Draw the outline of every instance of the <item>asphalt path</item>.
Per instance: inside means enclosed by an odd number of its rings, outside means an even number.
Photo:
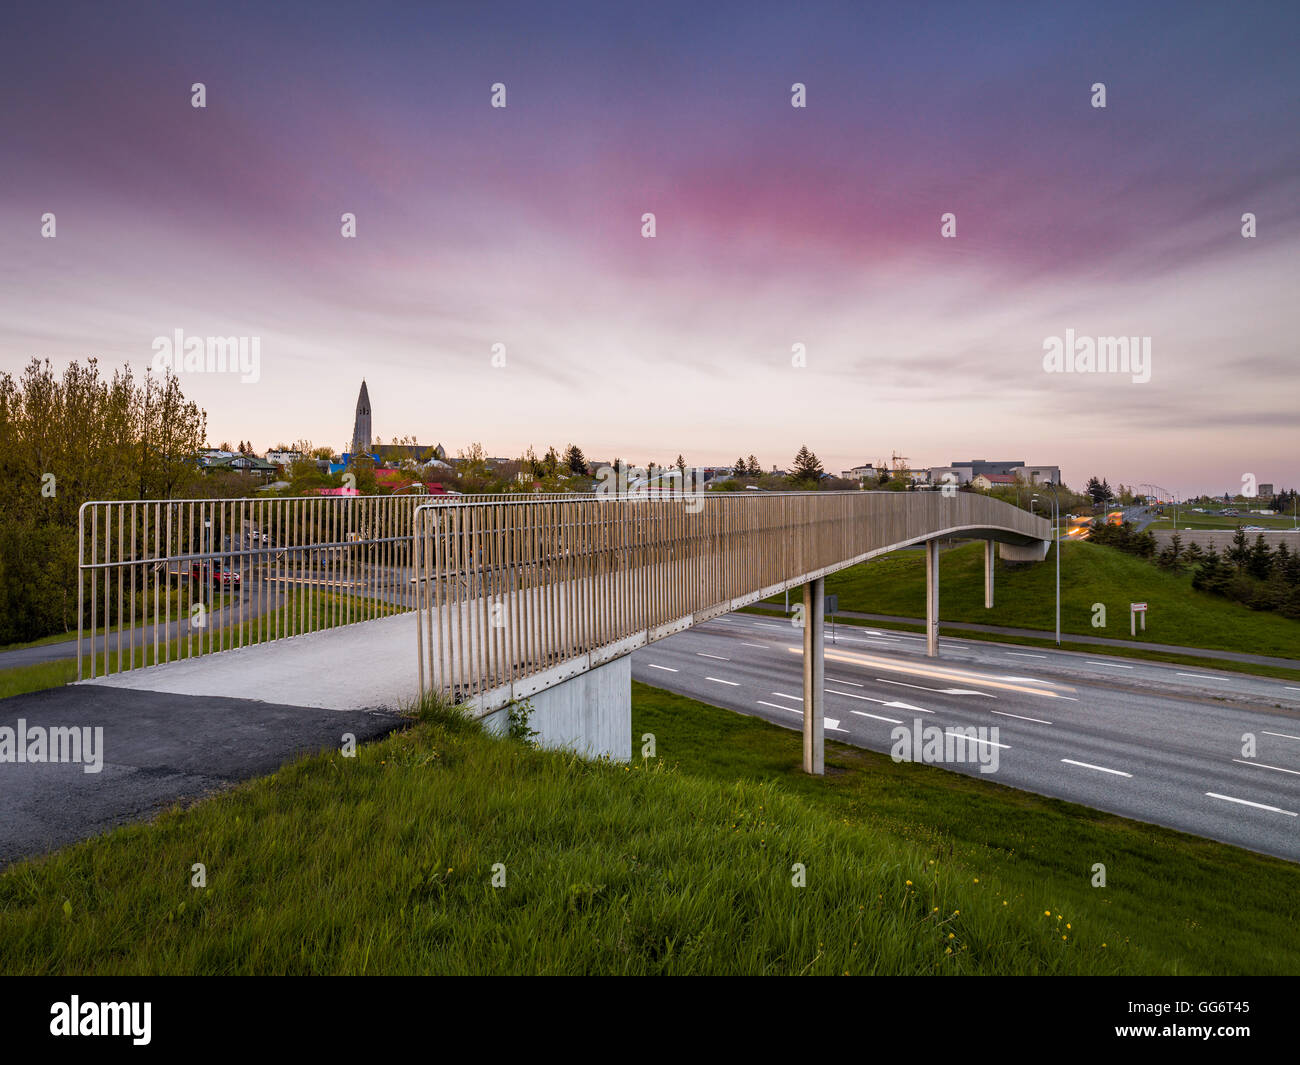
[[[404,723],[393,713],[320,709],[247,700],[190,696],[88,685],[72,685],[0,700],[0,728],[27,729],[102,728],[102,769],[86,773],[86,763],[0,761],[0,868],[25,857],[42,854],[125,823],[145,819],[176,803],[202,798],[238,781],[269,774],[299,754],[341,747],[344,733],[353,733],[358,743],[380,737]]]
[[[940,763],[955,771],[1300,862],[1300,685],[1248,675],[944,637],[939,660],[925,658],[922,635],[840,626],[834,644],[826,637],[826,738],[889,754],[898,741],[895,729],[975,729],[979,742],[966,744],[967,761]],[[802,633],[787,621],[733,613],[634,652],[634,679],[794,729],[802,728]],[[996,756],[996,771],[981,773],[980,752],[987,768]]]

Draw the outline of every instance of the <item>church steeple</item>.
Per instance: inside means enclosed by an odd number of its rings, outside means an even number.
[[[352,455],[368,454],[370,450],[372,441],[371,406],[366,381],[363,379],[357,401],[352,439]]]

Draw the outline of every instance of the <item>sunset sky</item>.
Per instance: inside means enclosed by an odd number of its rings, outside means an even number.
[[[898,451],[923,466],[979,457],[1058,465],[1075,488],[1093,474],[1185,492],[1238,490],[1243,475],[1299,488],[1300,230],[1300,4],[917,4],[341,4],[303,3],[19,5],[0,40],[0,371],[17,372],[32,356],[149,368],[157,335],[260,336],[260,381],[186,373],[182,387],[209,412],[210,441],[249,439],[259,450],[301,438],[342,449],[363,375],[373,401],[375,433],[503,455],[577,442],[591,459],[727,464],[740,452],[785,467],[805,442],[833,472]],[[1043,372],[1043,340],[1066,333],[1152,337],[1152,380]],[[342,213],[356,213],[357,239],[340,236]],[[957,238],[940,237],[942,213],[956,213]],[[791,107],[792,83],[807,84],[807,108]],[[1106,84],[1107,108],[1090,106],[1092,83]],[[41,238],[43,213],[57,215],[57,238]],[[191,107],[192,83],[206,84],[207,108]],[[1257,215],[1258,237],[1242,239],[1244,212]],[[507,108],[489,106],[495,82],[507,86]],[[641,237],[642,213],[656,214],[657,236]],[[794,343],[806,344],[807,368],[790,365]],[[495,343],[506,345],[506,367],[490,365]]]

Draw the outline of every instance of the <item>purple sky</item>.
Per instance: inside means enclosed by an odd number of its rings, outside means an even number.
[[[1243,475],[1296,486],[1300,236],[1300,77],[1296,4],[1072,4],[832,5],[599,5],[231,4],[20,6],[0,47],[0,370],[16,371],[32,356],[149,367],[156,335],[260,336],[260,381],[186,373],[183,388],[208,410],[212,441],[346,443],[360,378],[368,379],[378,437],[412,434],[455,451],[476,440],[497,456],[576,441],[591,458],[712,464],[750,453],[784,467],[804,442],[834,471],[900,451],[920,466],[979,456],[1058,464],[1075,487],[1092,474],[1186,491],[1238,489]],[[1152,379],[1043,372],[1043,341],[1066,333],[1152,337]],[[940,238],[940,215],[957,214],[957,239]],[[342,212],[357,214],[358,238],[340,237]],[[790,107],[791,83],[807,84],[807,108]],[[490,108],[492,83],[506,83],[508,107]],[[190,107],[191,83],[207,85],[207,108]],[[1107,108],[1090,107],[1092,83],[1106,83]],[[43,213],[57,214],[57,238],[41,239]],[[1242,239],[1242,213],[1257,215],[1258,237]],[[807,368],[791,367],[792,344],[806,344]],[[657,215],[657,237],[640,236],[645,211]],[[506,367],[490,365],[495,343],[506,345]]]

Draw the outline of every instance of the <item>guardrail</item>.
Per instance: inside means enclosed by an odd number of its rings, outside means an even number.
[[[414,512],[421,692],[435,691],[458,702],[476,700],[483,710],[544,687],[673,632],[896,547],[943,536],[984,537],[1022,543],[1050,539],[1049,522],[1006,503],[968,493],[711,493],[685,498],[487,499],[417,507]]]
[[[84,503],[79,512],[77,679],[169,662],[372,619],[413,608],[417,602],[411,564],[411,532],[414,512],[419,506],[500,498],[496,496],[359,495],[220,499],[96,501]]]

